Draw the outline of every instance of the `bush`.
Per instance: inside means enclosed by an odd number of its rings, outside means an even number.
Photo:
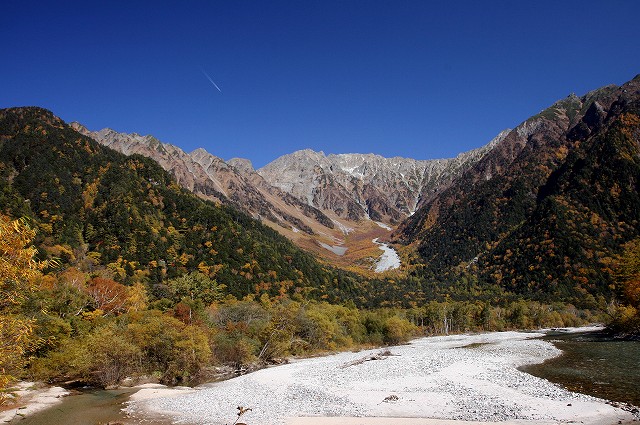
[[[237,333],[230,333],[222,332],[213,337],[213,353],[217,361],[226,364],[231,365],[237,369],[256,360],[257,353],[259,349],[259,342],[245,335]]]
[[[113,323],[94,330],[87,339],[82,350],[79,352],[82,357],[78,359],[78,369],[87,381],[105,387],[119,384],[124,378],[135,372],[140,370],[142,355],[141,349],[130,341]]]
[[[384,323],[384,341],[386,344],[395,345],[406,342],[417,334],[417,327],[407,320],[396,316],[391,316]]]
[[[128,321],[126,332],[131,341],[142,351],[144,371],[150,373],[158,372],[162,373],[161,381],[167,383],[186,382],[198,373],[202,366],[209,364],[211,357],[211,351],[208,338],[204,330],[195,326],[188,326],[179,320],[155,310],[149,310],[143,312],[133,313],[123,318]]]

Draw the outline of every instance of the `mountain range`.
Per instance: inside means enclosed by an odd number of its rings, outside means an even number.
[[[379,249],[372,239],[388,237],[391,229],[413,214],[424,203],[436,196],[491,150],[508,132],[503,132],[485,146],[450,159],[420,160],[399,157],[387,158],[373,154],[351,154],[327,155],[307,149],[283,156],[256,171],[249,160],[236,158],[225,161],[200,148],[188,153],[176,146],[161,142],[153,136],[121,133],[107,128],[97,131],[91,131],[75,121],[70,127],[102,144],[126,155],[138,154],[154,159],[166,170],[171,173],[180,185],[203,198],[217,202],[231,204],[272,227],[302,247],[343,266],[358,265],[355,269],[360,271],[371,270],[379,254]]]
[[[422,160],[383,157],[372,154],[326,154],[306,149],[283,156],[256,171],[249,160],[236,158],[226,161],[198,148],[190,153],[153,137],[119,133],[110,129],[92,131],[75,122],[67,129],[126,155],[141,155],[156,161],[185,189],[216,204],[240,209],[333,265],[372,275],[381,252],[376,240],[393,241],[404,263],[400,277],[425,283],[422,293],[447,288],[493,288],[531,296],[595,301],[614,292],[611,264],[623,244],[639,235],[640,205],[638,190],[640,179],[640,76],[621,86],[607,86],[580,96],[570,95],[511,129],[503,131],[486,145],[451,159]]]
[[[308,149],[302,150],[280,157],[258,170],[254,169],[249,159],[235,158],[225,161],[200,148],[188,154],[177,146],[160,142],[154,136],[122,133],[106,128],[99,131],[90,131],[80,123],[72,122],[71,127],[104,145],[127,155],[137,153],[154,159],[173,175],[182,186],[204,198],[224,202],[231,202],[257,217],[284,226],[300,226],[308,233],[313,232],[299,221],[287,214],[279,203],[269,199],[275,196],[281,201],[302,211],[303,215],[329,228],[334,228],[334,224],[322,211],[328,212],[342,219],[353,221],[368,219],[397,224],[414,213],[420,204],[434,196],[474,163],[480,159],[509,132],[505,130],[485,146],[459,155],[452,159],[418,160],[403,157],[386,158],[373,154],[337,154],[328,155]]]

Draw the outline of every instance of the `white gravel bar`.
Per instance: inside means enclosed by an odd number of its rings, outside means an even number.
[[[378,246],[384,252],[376,262],[375,269],[375,273],[380,273],[385,271],[399,268],[401,265],[401,261],[399,256],[396,251],[385,243],[378,242],[378,238],[376,238],[371,241]]]
[[[237,418],[237,406],[252,408],[239,421],[249,424],[380,424],[428,424],[493,422],[521,424],[557,424],[562,423],[611,424],[634,419],[630,413],[610,405],[604,400],[568,391],[547,381],[517,370],[518,366],[541,362],[562,353],[550,343],[539,339],[542,333],[497,332],[488,334],[428,337],[415,340],[410,344],[388,348],[392,355],[379,356],[383,349],[345,353],[294,361],[288,364],[262,370],[226,381],[182,391],[154,388],[143,389],[131,397],[128,411],[134,418],[155,417],[177,424],[232,424]],[[367,360],[374,355],[379,360]]]

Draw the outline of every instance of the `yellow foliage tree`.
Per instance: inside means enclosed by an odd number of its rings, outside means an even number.
[[[128,312],[133,312],[145,310],[147,308],[148,298],[146,290],[143,283],[139,282],[135,282],[132,287],[127,287],[127,298]]]
[[[35,256],[37,249],[30,245],[35,235],[35,230],[30,227],[25,219],[13,220],[0,214],[0,404],[5,401],[5,395],[2,391],[13,381],[23,365],[23,356],[29,345],[33,329],[33,322],[19,315],[18,308],[30,291],[35,289],[37,278],[47,263],[36,261]]]

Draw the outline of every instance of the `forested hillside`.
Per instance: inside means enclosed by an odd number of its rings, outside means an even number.
[[[430,281],[449,282],[454,286],[463,281],[474,281],[481,287],[497,287],[530,298],[545,300],[558,299],[593,305],[600,294],[609,299],[616,291],[611,264],[626,242],[639,235],[640,203],[640,76],[620,87],[609,86],[580,97],[572,95],[531,118],[512,131],[479,162],[448,189],[428,203],[409,220],[397,235],[398,240],[415,245],[420,255],[414,262],[417,276]]]
[[[357,279],[353,276],[322,265],[272,230],[233,208],[205,201],[180,188],[156,162],[138,155],[126,156],[104,147],[77,132],[48,111],[37,108],[16,108],[0,111],[0,212],[13,217],[28,217],[39,230],[37,244],[42,248],[41,255],[58,258],[64,265],[89,270],[103,266],[111,271],[116,281],[126,284],[144,280],[155,298],[166,296],[166,280],[197,270],[225,285],[225,292],[240,297],[251,293],[272,295],[302,292],[312,297],[339,300],[356,285]]]

